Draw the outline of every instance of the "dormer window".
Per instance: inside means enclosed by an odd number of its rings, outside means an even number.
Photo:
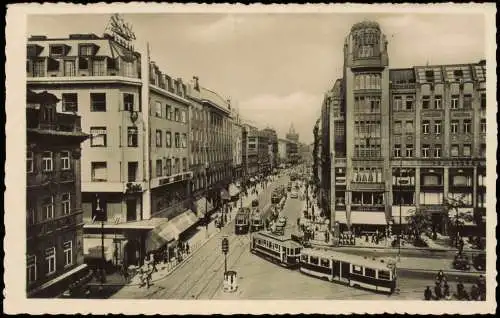
[[[27,47],[27,57],[30,58],[39,56],[43,49],[43,47],[39,45],[33,44],[28,44]]]
[[[49,53],[51,57],[52,56],[56,57],[58,56],[62,56],[66,55],[69,51],[69,46],[61,44],[59,46],[59,44],[57,45],[50,45]]]
[[[83,44],[79,45],[79,56],[91,56],[95,55],[96,51],[96,46],[93,44]]]
[[[425,70],[425,75],[427,83],[428,82],[433,82],[434,80],[434,71],[432,70],[427,70],[426,72]]]
[[[461,70],[454,70],[453,75],[454,73],[455,81],[457,81],[457,82],[463,79],[463,71]]]

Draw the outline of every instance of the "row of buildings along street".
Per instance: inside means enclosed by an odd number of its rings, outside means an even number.
[[[100,266],[103,258],[108,266],[141,265],[147,253],[165,246],[174,246],[190,228],[210,218],[210,214],[220,208],[225,201],[239,194],[248,184],[272,173],[279,167],[296,164],[307,158],[309,146],[301,144],[292,124],[288,135],[280,139],[274,129],[258,127],[242,118],[229,99],[201,85],[203,81],[195,76],[188,81],[166,73],[153,60],[154,52],[139,52],[133,47],[130,36],[110,31],[101,36],[93,34],[70,34],[64,38],[49,38],[40,34],[28,37],[26,66],[27,78],[27,270],[27,290],[30,297],[55,297],[76,281],[84,282],[88,277],[88,266]]]
[[[373,233],[412,233],[418,228],[430,229],[432,240],[450,236],[449,246],[457,246],[457,238],[468,238],[472,245],[484,247],[486,211],[485,201],[486,153],[486,64],[484,60],[452,65],[423,65],[394,69],[390,68],[387,46],[390,44],[376,22],[361,22],[354,25],[343,46],[345,59],[342,78],[335,80],[332,88],[325,93],[321,113],[314,128],[314,175],[320,206],[338,232]],[[428,246],[425,242],[419,240],[409,245]]]

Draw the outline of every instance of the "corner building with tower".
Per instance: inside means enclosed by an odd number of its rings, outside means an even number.
[[[410,216],[416,213],[423,213],[431,219],[433,230],[444,234],[449,232],[451,222],[456,222],[462,235],[484,235],[485,228],[486,124],[486,62],[452,65],[417,66],[401,69],[389,69],[388,43],[378,24],[366,21],[355,24],[345,40],[343,78],[336,80],[334,86],[324,96],[319,126],[323,136],[316,136],[315,147],[321,146],[322,159],[316,156],[317,164],[319,203],[326,215],[330,216],[332,225],[340,228],[367,232],[384,231],[389,227],[406,226]]]

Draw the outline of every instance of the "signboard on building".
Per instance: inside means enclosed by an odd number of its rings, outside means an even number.
[[[129,43],[136,39],[135,33],[134,33],[130,24],[125,22],[122,17],[118,14],[113,14],[110,19],[106,28],[106,30],[110,31],[113,35],[119,38],[124,41]]]

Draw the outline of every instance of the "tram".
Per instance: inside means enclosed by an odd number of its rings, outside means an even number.
[[[236,215],[235,220],[235,234],[244,234],[248,233],[250,225],[250,216],[251,212],[249,208],[245,207],[244,208],[240,208]]]
[[[300,261],[300,255],[302,247],[300,244],[288,237],[275,235],[267,231],[260,231],[252,234],[251,243],[251,252],[279,265],[288,268],[298,268]]]
[[[397,273],[394,265],[356,255],[347,254],[334,251],[305,248],[301,250],[300,263],[300,271],[305,274],[327,279],[332,282],[334,281],[346,284],[352,287],[359,287],[379,292],[383,292],[392,294],[396,287]]]
[[[252,214],[250,218],[250,231],[253,232],[259,231],[264,229],[264,224],[263,215],[262,211],[259,211],[259,209],[255,209]]]

